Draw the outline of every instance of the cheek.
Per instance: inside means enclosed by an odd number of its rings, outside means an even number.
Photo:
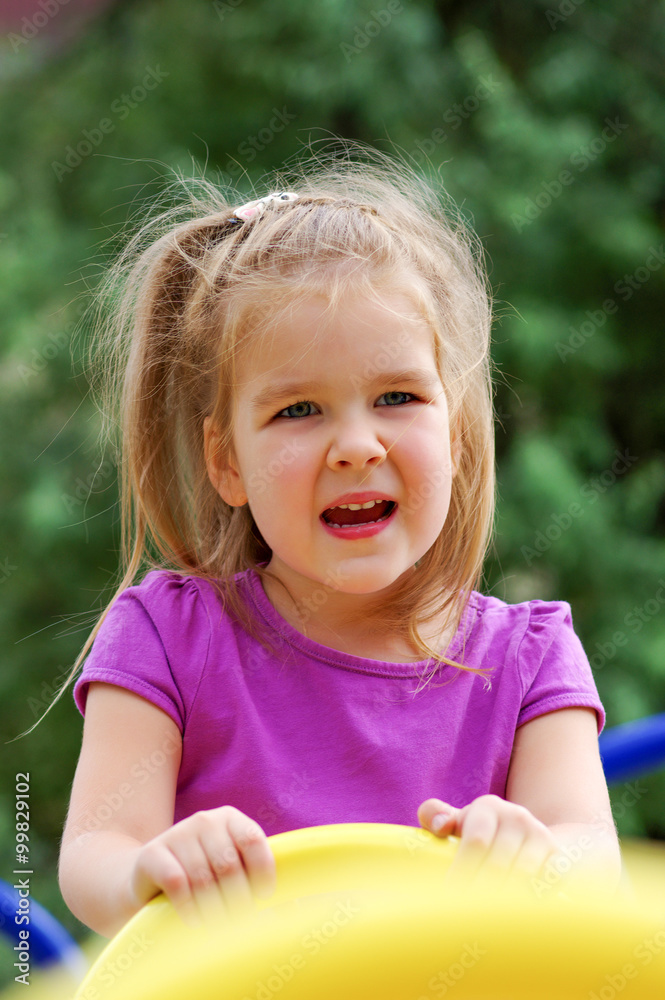
[[[265,448],[256,454],[252,472],[249,478],[250,498],[259,499],[263,507],[271,511],[273,515],[280,512],[275,510],[274,503],[284,503],[287,497],[290,505],[296,502],[300,494],[298,489],[305,483],[307,472],[312,467],[306,460],[305,449],[294,440],[284,445]]]
[[[438,421],[427,427],[413,428],[408,440],[404,439],[404,459],[413,469],[415,473],[426,474],[432,474],[437,469],[441,475],[451,476],[453,471],[449,432],[447,424],[441,425]]]
[[[435,522],[444,521],[449,508],[453,471],[450,450],[446,442],[440,435],[423,435],[417,442],[413,441],[404,458],[403,472],[407,486],[407,500],[404,512],[417,518],[426,514],[421,526],[428,532]]]

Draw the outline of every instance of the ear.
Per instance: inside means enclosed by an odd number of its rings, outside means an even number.
[[[206,416],[203,423],[205,460],[209,478],[216,492],[231,506],[242,506],[248,501],[234,454],[223,448],[221,444],[221,437],[210,416]]]

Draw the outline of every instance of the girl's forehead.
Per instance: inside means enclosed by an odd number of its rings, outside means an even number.
[[[434,331],[413,297],[398,289],[378,295],[358,293],[345,296],[334,303],[321,294],[302,296],[259,324],[245,339],[245,347],[237,359],[236,373],[241,384],[271,371],[302,372],[324,368],[334,362],[339,363],[340,354],[350,366],[361,363],[376,368],[377,372],[390,366],[392,360],[398,365],[411,357],[418,357],[421,364],[429,358],[433,364],[436,353]]]

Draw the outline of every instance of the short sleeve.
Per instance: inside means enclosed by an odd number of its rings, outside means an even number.
[[[168,714],[183,733],[191,692],[196,690],[206,661],[209,629],[204,608],[191,581],[166,571],[151,571],[140,585],[123,590],[112,606],[102,624],[74,688],[74,700],[80,711],[84,715],[89,684],[95,680],[127,689],[151,702]]]
[[[523,696],[517,723],[518,727],[539,716],[560,709],[574,707],[590,707],[597,712],[598,733],[602,732],[605,722],[605,711],[599,696],[588,659],[573,626],[570,605],[565,602],[548,602],[532,601],[530,605],[529,621],[518,652],[519,667],[523,683]]]

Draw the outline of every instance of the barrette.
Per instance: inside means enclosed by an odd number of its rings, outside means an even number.
[[[275,201],[280,202],[289,201],[293,201],[298,198],[298,194],[291,192],[274,192],[262,198],[251,201],[242,206],[234,211],[233,216],[241,221],[248,221],[262,214],[268,204]]]

